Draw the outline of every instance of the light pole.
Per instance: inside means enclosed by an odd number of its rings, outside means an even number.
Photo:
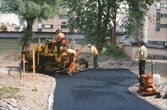
[[[42,32],[42,17],[41,17],[39,18],[38,19],[38,32]]]

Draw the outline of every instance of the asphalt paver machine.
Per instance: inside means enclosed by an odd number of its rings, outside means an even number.
[[[47,40],[46,43],[38,46],[37,47],[35,51],[35,61],[36,69],[38,72],[45,73],[51,72],[62,73],[68,71],[68,70],[70,66],[70,56],[65,52],[63,52],[63,47],[68,47],[69,44],[67,44],[66,40],[62,40],[62,45],[58,47],[56,46],[54,47],[54,51],[52,52],[50,51],[52,46],[55,42],[56,41],[51,40]],[[21,60],[21,64],[20,62],[21,67],[23,67],[23,54],[25,54],[25,61],[26,59],[25,66],[25,70],[28,71],[32,70],[31,65],[32,67],[33,55],[33,50],[25,50],[18,52],[18,55]],[[76,58],[75,65],[76,71],[80,71],[87,70],[88,66],[88,62],[87,59],[83,58],[78,58],[77,60]],[[60,51],[60,53],[58,53],[57,49],[61,50]]]

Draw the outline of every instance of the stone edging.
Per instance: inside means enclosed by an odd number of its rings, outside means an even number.
[[[137,85],[139,84],[134,84],[132,85],[128,88],[130,92],[137,96],[138,97],[144,100],[157,107],[163,110],[166,110],[167,107],[166,102],[167,104],[167,100],[162,98],[156,98],[155,94],[154,96],[149,96],[143,97],[145,96],[140,96],[137,92],[138,88]],[[160,87],[158,87],[157,86],[157,91],[161,91],[159,90],[161,87],[162,86],[163,86],[167,84],[166,82],[162,82]],[[162,92],[166,92],[166,90],[165,88],[162,89],[165,89],[165,91]]]
[[[56,84],[56,80],[53,78],[52,77],[53,81],[52,90],[50,92],[48,100],[48,105],[47,110],[53,110],[53,105],[54,99],[54,95]]]

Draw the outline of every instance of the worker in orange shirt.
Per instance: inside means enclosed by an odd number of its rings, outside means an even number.
[[[73,72],[74,74],[75,69],[75,62],[77,54],[76,53],[73,49],[68,49],[64,48],[64,52],[66,52],[69,57],[70,61],[70,65],[68,74],[69,74],[71,77]]]

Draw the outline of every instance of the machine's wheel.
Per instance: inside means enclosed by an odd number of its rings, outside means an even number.
[[[83,59],[82,59],[80,63],[83,64],[85,64],[85,68],[88,68],[88,62],[85,58]]]
[[[43,73],[46,74],[49,72],[46,70],[46,66],[41,67],[43,68]]]
[[[9,67],[8,74],[11,81],[12,81],[16,80],[17,84],[19,84],[22,76],[20,69],[16,67],[11,67],[10,69]]]
[[[27,62],[26,64],[25,62],[25,71],[29,71],[32,70],[31,65],[32,67],[32,63],[31,62]]]
[[[88,68],[89,64],[88,66],[88,62],[86,62],[85,67],[86,68]]]
[[[41,65],[37,65],[37,68],[36,68],[39,73],[43,73],[43,69]]]

